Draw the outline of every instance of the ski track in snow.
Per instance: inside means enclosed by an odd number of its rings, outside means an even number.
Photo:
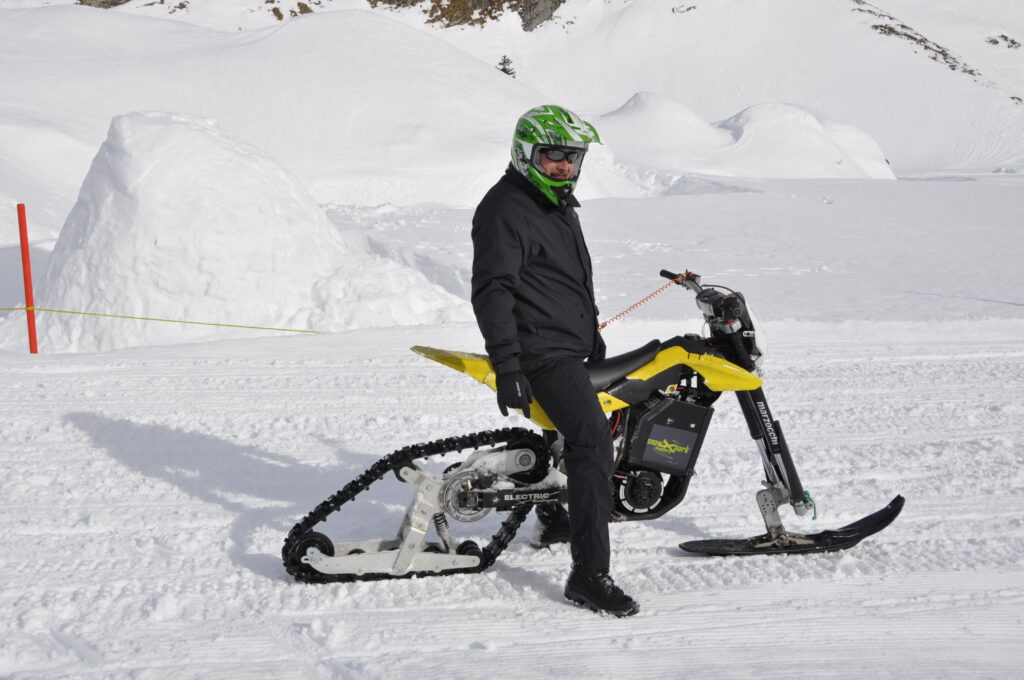
[[[414,343],[477,350],[476,328],[462,325],[131,350],[95,355],[6,357],[2,365],[0,547],[7,582],[0,597],[0,676],[15,678],[329,678],[480,677],[482,667],[501,667],[502,673],[565,678],[792,677],[794,663],[812,677],[1007,678],[1019,672],[1024,647],[1022,558],[1024,351],[1020,320],[978,321],[969,344],[961,341],[956,325],[938,326],[930,339],[851,342],[839,325],[778,324],[765,386],[805,482],[821,505],[819,521],[783,515],[791,529],[810,531],[845,525],[903,493],[908,506],[892,526],[848,552],[827,555],[722,559],[685,556],[674,546],[689,538],[750,535],[763,529],[753,498],[761,473],[755,449],[729,394],[720,401],[687,500],[663,519],[612,526],[614,574],[643,607],[629,622],[596,616],[566,604],[560,594],[570,564],[567,547],[534,552],[526,542],[532,518],[492,569],[478,575],[322,586],[294,584],[285,575],[278,556],[283,535],[296,520],[382,455],[408,443],[514,424],[496,415],[491,393],[471,380],[406,351]],[[393,535],[411,494],[389,476],[326,525],[338,541]],[[658,324],[642,321],[619,329],[615,348],[642,344]],[[477,524],[452,524],[457,536],[488,537],[498,521],[492,516]]]

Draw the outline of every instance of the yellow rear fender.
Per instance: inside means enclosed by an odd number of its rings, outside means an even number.
[[[496,377],[487,355],[439,349],[415,345],[411,350],[420,355],[466,374],[496,391]],[[530,420],[544,430],[556,430],[555,426],[535,398],[530,405]],[[604,412],[611,412],[630,405],[604,392],[597,394]]]
[[[439,349],[422,346],[415,346],[410,349],[420,355],[466,374],[495,390],[494,374],[487,355]]]

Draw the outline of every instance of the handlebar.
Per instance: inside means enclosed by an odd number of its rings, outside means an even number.
[[[688,271],[683,274],[677,274],[667,270],[660,270],[660,276],[671,280],[678,285],[684,286],[690,289],[695,293],[700,293],[703,289],[700,283],[701,278],[698,274]]]

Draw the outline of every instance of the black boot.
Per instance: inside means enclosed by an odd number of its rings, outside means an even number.
[[[544,503],[536,506],[536,512],[537,520],[530,543],[535,548],[541,548],[560,543],[567,543],[570,539],[570,526],[567,512],[560,503]]]
[[[593,570],[574,565],[565,588],[565,597],[573,602],[587,606],[593,611],[600,613],[609,613],[617,617],[631,616],[639,612],[639,605],[616,585],[606,570]]]

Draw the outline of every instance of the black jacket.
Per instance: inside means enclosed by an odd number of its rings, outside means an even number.
[[[567,356],[587,357],[594,350],[597,333],[597,310],[594,299],[591,262],[575,209],[580,204],[572,197],[568,206],[557,207],[510,165],[505,174],[486,194],[474,213],[472,233],[474,251],[471,300],[486,350],[497,373],[505,373],[553,358]]]

